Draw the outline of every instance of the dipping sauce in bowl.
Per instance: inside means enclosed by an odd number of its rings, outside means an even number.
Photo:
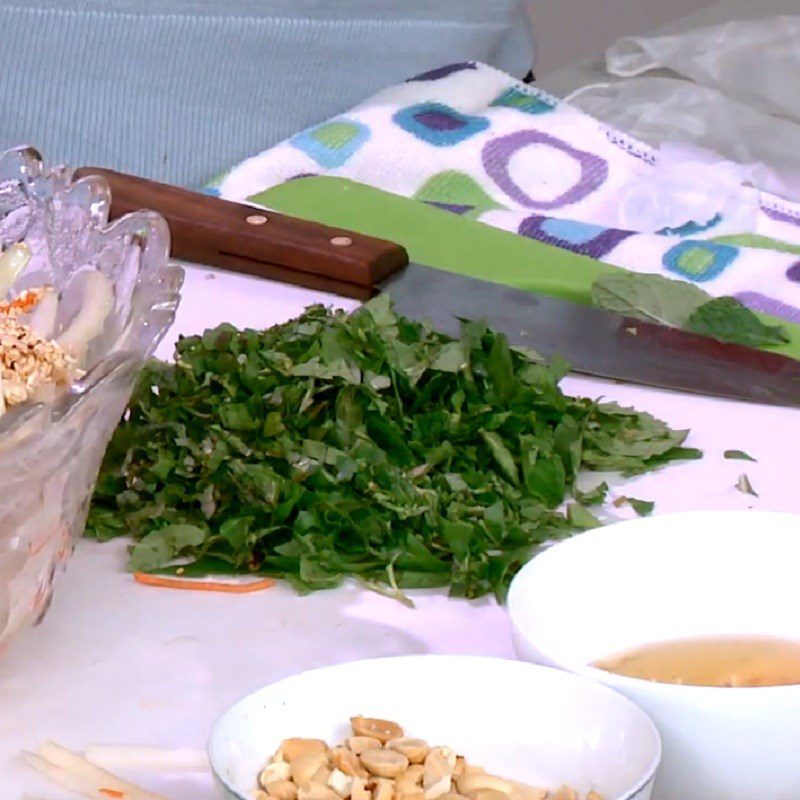
[[[800,683],[800,641],[769,637],[730,636],[690,638],[651,643],[617,653],[594,662],[592,666],[618,675],[663,683],[683,685],[733,688],[795,685]]]
[[[800,515],[741,511],[684,513],[643,518],[595,529],[555,544],[534,557],[515,577],[507,599],[515,648],[520,658],[587,676],[625,694],[649,714],[662,734],[663,756],[652,794],[660,800],[789,800],[800,799],[800,762],[796,745],[800,723],[800,682],[796,681],[800,630],[800,581],[796,578],[800,561]],[[749,682],[775,685],[745,686]]]

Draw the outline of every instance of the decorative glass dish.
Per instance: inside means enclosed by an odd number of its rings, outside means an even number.
[[[0,626],[0,653],[21,626],[40,621],[49,607],[55,576],[66,564],[82,531],[103,454],[127,403],[139,369],[171,325],[179,301],[183,270],[169,263],[169,231],[163,219],[150,211],[135,212],[109,224],[110,191],[102,178],[92,176],[73,182],[71,170],[64,167],[45,168],[38,153],[31,148],[19,148],[0,154],[0,251],[25,253],[25,265],[13,280],[9,297],[24,298],[26,290],[47,286],[53,297],[50,339],[63,340],[87,304],[91,284],[100,282],[105,292],[104,314],[77,355],[75,377],[53,396],[9,403],[8,361],[0,363]],[[0,337],[0,354],[5,358],[7,341]]]

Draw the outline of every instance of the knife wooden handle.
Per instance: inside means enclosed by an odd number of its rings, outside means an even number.
[[[92,175],[101,175],[110,186],[112,199],[111,218],[115,219],[127,213],[144,208],[157,212],[165,218],[171,231],[172,257],[365,300],[377,292],[376,284],[408,264],[408,255],[400,245],[349,231],[287,216],[102,168],[82,167],[73,174],[76,179]]]

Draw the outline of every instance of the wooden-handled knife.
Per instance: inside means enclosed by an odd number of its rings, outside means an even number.
[[[100,174],[110,186],[112,200],[111,219],[144,208],[159,212],[170,225],[172,257],[363,300],[375,295],[381,282],[408,264],[408,255],[400,245],[348,231],[330,227],[144,179],[100,168],[86,167],[75,170],[75,179]]]
[[[103,175],[112,190],[112,219],[144,207],[162,214],[171,228],[173,257],[365,300],[380,291],[389,291],[398,311],[406,316],[429,320],[445,333],[458,334],[458,318],[480,318],[505,334],[511,344],[532,348],[544,357],[563,356],[576,371],[605,378],[743,400],[800,407],[800,361],[778,354],[733,344],[618,315],[568,301],[410,262],[405,250],[397,244],[356,233],[97,168],[81,168],[75,176]],[[487,279],[491,274],[491,265],[487,264]]]

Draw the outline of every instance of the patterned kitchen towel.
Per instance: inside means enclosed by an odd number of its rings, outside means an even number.
[[[737,165],[710,162],[706,154],[681,153],[669,159],[559,100],[483,64],[468,62],[437,69],[385,90],[345,114],[311,128],[247,160],[211,182],[206,191],[244,203],[273,186],[304,175],[330,175],[343,177],[426,202],[459,214],[628,269],[698,282],[712,295],[735,295],[752,307],[800,323],[800,207],[742,184],[743,176]]]

